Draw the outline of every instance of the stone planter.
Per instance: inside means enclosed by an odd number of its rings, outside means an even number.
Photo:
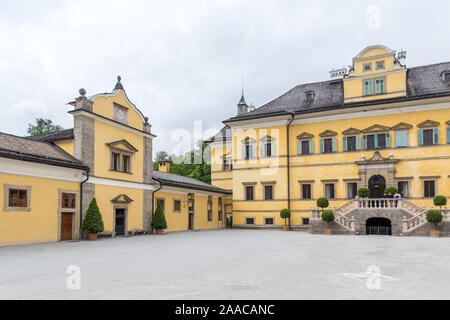
[[[96,241],[98,236],[98,234],[96,233],[89,233],[88,236],[89,241]]]
[[[325,234],[328,235],[332,235],[332,229],[328,227],[326,228],[325,229]]]
[[[430,230],[429,235],[431,237],[439,237],[440,235],[440,234],[439,230]]]
[[[161,235],[162,233],[162,229],[156,229],[155,232],[156,235]]]

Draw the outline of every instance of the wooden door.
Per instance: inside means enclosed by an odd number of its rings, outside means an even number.
[[[125,209],[116,209],[115,224],[115,232],[116,236],[121,236],[125,235]]]
[[[61,216],[61,241],[64,241],[73,240],[72,234],[73,222],[73,213],[62,213]]]

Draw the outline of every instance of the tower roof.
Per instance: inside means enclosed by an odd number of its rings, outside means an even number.
[[[244,92],[242,92],[242,95],[240,100],[238,104],[237,104],[238,106],[243,105],[247,105],[247,104],[244,97]]]

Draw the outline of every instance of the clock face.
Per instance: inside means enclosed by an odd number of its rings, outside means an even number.
[[[122,108],[116,106],[114,110],[115,119],[122,122],[126,122],[127,120],[127,111]]]
[[[124,110],[119,110],[117,114],[119,119],[122,120],[126,119],[125,118],[125,115],[123,111]]]

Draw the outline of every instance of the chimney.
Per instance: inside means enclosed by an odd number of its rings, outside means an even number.
[[[164,159],[166,160],[159,161],[159,170],[157,171],[168,173],[170,173],[170,161],[168,159]]]

